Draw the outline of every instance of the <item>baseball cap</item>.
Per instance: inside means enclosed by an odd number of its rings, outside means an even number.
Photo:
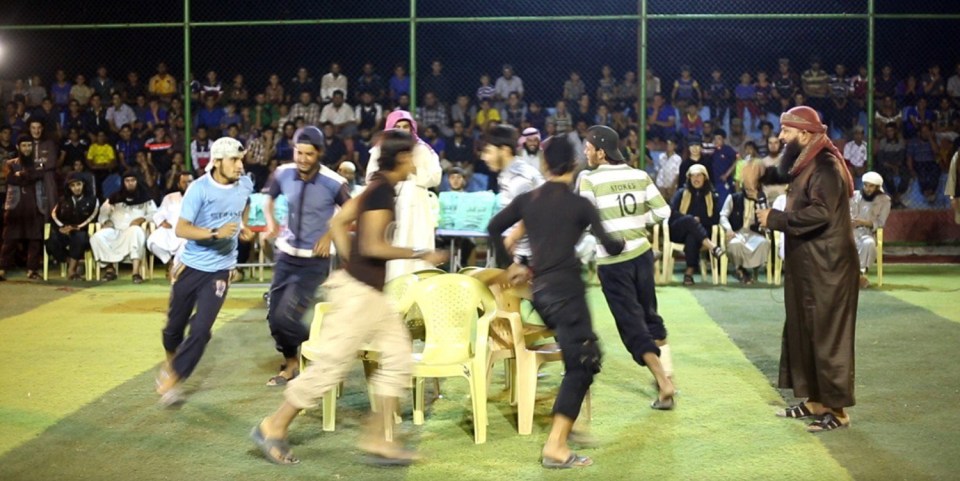
[[[588,129],[588,135],[586,140],[591,143],[595,147],[604,151],[607,158],[617,161],[624,161],[624,158],[619,149],[619,136],[616,131],[609,127],[604,125],[596,125]]]
[[[324,135],[320,129],[314,126],[306,126],[294,133],[294,144],[308,144],[313,146],[318,149],[323,149],[325,141]]]
[[[211,159],[221,159],[231,157],[243,156],[244,151],[244,147],[238,140],[228,137],[222,137],[213,142],[210,150],[211,152]]]

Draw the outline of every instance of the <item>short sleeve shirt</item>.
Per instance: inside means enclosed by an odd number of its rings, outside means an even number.
[[[359,199],[360,203],[357,226],[357,235],[353,237],[349,263],[346,268],[349,274],[356,279],[382,292],[385,283],[386,267],[386,260],[382,259],[362,256],[359,250],[359,239],[367,227],[363,221],[363,214],[368,211],[383,210],[389,210],[392,218],[395,211],[395,192],[393,187],[381,174],[374,174],[368,187]]]
[[[277,168],[268,184],[268,194],[274,199],[283,194],[288,198],[289,212],[288,221],[279,238],[295,249],[311,249],[315,244],[329,229],[329,222],[333,215],[337,206],[342,206],[350,198],[348,185],[345,179],[327,167],[321,165],[320,170],[311,180],[305,181],[301,179],[295,164],[287,164]]]
[[[219,184],[208,174],[191,183],[183,197],[180,217],[198,227],[212,229],[221,227],[228,223],[241,224],[241,216],[250,196],[254,191],[252,180],[246,176],[241,176],[238,182],[228,185]],[[187,240],[181,255],[181,261],[191,268],[205,272],[217,272],[234,268],[237,262],[237,254],[239,230],[231,237],[212,240]]]

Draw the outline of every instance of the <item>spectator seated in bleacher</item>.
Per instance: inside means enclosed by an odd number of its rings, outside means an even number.
[[[706,168],[701,164],[693,164],[687,169],[687,183],[675,193],[670,203],[671,213],[669,224],[671,241],[683,245],[686,265],[683,281],[684,285],[694,285],[693,274],[698,270],[701,249],[705,249],[718,258],[724,251],[711,241],[710,236],[711,229],[719,222],[719,199],[713,188]],[[673,255],[669,251],[663,255]]]
[[[767,201],[763,190],[759,189],[755,182],[749,180],[743,183],[741,191],[731,194],[724,202],[720,215],[720,224],[723,228],[726,241],[726,254],[736,268],[736,276],[741,283],[752,284],[757,275],[758,269],[767,262],[770,246],[770,242],[760,228],[756,213],[758,205],[767,206]],[[720,274],[726,276],[725,271]]]
[[[878,173],[870,171],[864,174],[862,178],[863,185],[861,190],[855,192],[850,204],[853,229],[860,262],[860,287],[865,288],[869,286],[869,281],[865,274],[877,259],[877,248],[876,231],[884,226],[891,208],[891,201],[884,191],[883,186],[883,179]]]
[[[153,214],[152,219],[156,229],[147,237],[147,248],[163,263],[167,266],[167,277],[170,278],[175,262],[172,262],[186,243],[185,239],[176,236],[175,229],[180,216],[180,211],[184,193],[193,179],[191,172],[181,171],[177,178],[176,190],[164,196],[159,209]]]
[[[60,263],[67,262],[69,280],[82,280],[83,276],[78,272],[78,268],[89,245],[88,225],[95,220],[99,206],[99,202],[95,194],[90,178],[81,172],[71,172],[67,178],[65,190],[58,203],[53,209],[51,215],[52,224],[49,238],[45,240],[48,254]]]
[[[101,207],[99,219],[102,228],[91,237],[90,241],[95,260],[106,268],[103,278],[109,281],[117,279],[116,269],[111,264],[130,261],[133,265],[133,282],[137,284],[144,282],[140,272],[140,264],[146,252],[146,238],[145,225],[147,221],[156,211],[156,205],[150,197],[149,192],[134,172],[128,171],[122,175],[122,187]]]

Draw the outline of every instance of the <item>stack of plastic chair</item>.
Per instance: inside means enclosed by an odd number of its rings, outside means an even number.
[[[488,288],[476,279],[461,274],[444,274],[423,280],[413,286],[406,294],[400,305],[401,311],[407,310],[415,303],[419,306],[427,330],[423,352],[414,354],[414,424],[422,424],[424,420],[424,378],[463,377],[469,382],[473,412],[475,443],[480,444],[486,442],[487,410],[486,370],[488,354],[487,341],[490,321],[497,315],[496,303]]]

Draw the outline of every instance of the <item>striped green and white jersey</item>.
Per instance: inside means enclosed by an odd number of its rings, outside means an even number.
[[[652,247],[647,236],[647,226],[659,223],[670,216],[670,208],[647,173],[624,164],[605,164],[584,175],[580,183],[580,195],[587,199],[598,209],[604,229],[610,234],[624,239],[626,244],[622,253],[611,257],[602,246],[597,245],[597,264],[611,264],[629,260],[641,255]]]

